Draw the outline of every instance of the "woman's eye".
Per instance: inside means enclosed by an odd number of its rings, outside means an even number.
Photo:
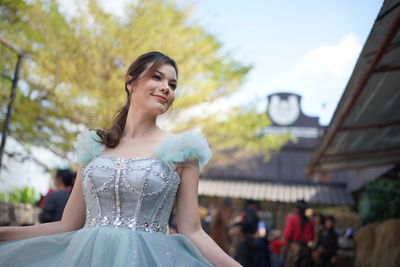
[[[174,90],[176,89],[177,85],[175,84],[170,84],[171,89]]]
[[[153,75],[153,78],[157,80],[160,80],[161,78],[161,76],[157,75]]]

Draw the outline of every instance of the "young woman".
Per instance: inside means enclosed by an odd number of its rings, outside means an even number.
[[[167,111],[175,99],[178,72],[175,61],[159,52],[150,52],[140,56],[129,66],[125,80],[125,88],[127,95],[127,101],[124,107],[120,109],[111,128],[107,130],[88,131],[79,135],[75,145],[82,167],[78,172],[75,185],[62,217],[61,221],[25,227],[0,227],[0,240],[5,242],[0,243],[0,266],[211,266],[241,266],[221,250],[201,228],[198,212],[197,193],[200,171],[212,155],[205,138],[199,133],[189,132],[174,135],[160,129],[156,124],[156,118]],[[176,203],[178,229],[180,234],[166,235],[168,219],[175,199]]]

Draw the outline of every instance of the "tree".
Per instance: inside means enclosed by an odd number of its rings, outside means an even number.
[[[366,185],[366,193],[365,197],[361,201],[361,215],[362,219],[365,224],[367,223],[383,221],[392,218],[400,218],[400,189],[398,183],[383,178],[383,179],[371,181]]]
[[[188,127],[194,127],[197,125],[201,125],[203,132],[208,138],[208,140],[212,145],[214,151],[221,151],[230,150],[230,154],[235,154],[239,153],[243,156],[249,156],[259,154],[263,154],[266,161],[270,158],[272,152],[279,151],[281,147],[289,141],[297,141],[290,133],[281,136],[275,135],[266,135],[260,134],[264,127],[271,124],[267,114],[258,112],[252,105],[246,106],[233,107],[228,112],[221,114],[218,111],[202,118],[197,117],[188,122],[178,125],[181,127],[180,131]]]
[[[133,59],[144,52],[155,50],[162,50],[177,61],[180,70],[178,94],[171,120],[175,123],[175,129],[189,128],[193,123],[186,123],[186,127],[174,120],[183,112],[199,104],[206,102],[210,103],[237,91],[245,76],[250,71],[251,66],[240,63],[227,54],[221,52],[222,43],[191,20],[192,6],[182,7],[172,1],[150,0],[141,0],[130,3],[127,7],[127,16],[124,20],[101,9],[96,0],[88,0],[84,2],[76,15],[69,17],[60,12],[57,0],[40,0],[24,1],[18,0],[14,6],[8,1],[1,2],[1,14],[2,18],[0,34],[11,40],[28,52],[29,60],[25,64],[22,76],[24,86],[20,86],[16,101],[16,106],[10,130],[13,137],[28,149],[32,146],[44,146],[62,157],[66,156],[80,126],[108,128],[115,111],[123,104],[125,97],[123,82],[126,68]],[[206,135],[210,135],[210,141],[223,147],[230,145],[243,145],[248,148],[256,148],[259,137],[250,138],[264,120],[255,119],[258,123],[251,123],[254,115],[260,118],[253,110],[237,109],[230,113],[229,122],[205,119],[196,121],[203,124]],[[275,142],[266,146],[269,137],[265,137],[257,149],[265,147],[276,149],[282,142]],[[220,143],[221,137],[230,131],[237,131],[230,134],[230,143]],[[218,131],[212,131],[210,127],[219,123]],[[6,101],[2,98],[0,104],[3,110]],[[5,66],[10,62],[10,58],[4,57]],[[235,128],[237,124],[241,124],[239,131]]]

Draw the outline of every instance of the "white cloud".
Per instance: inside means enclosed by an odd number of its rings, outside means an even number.
[[[328,124],[351,74],[362,47],[360,40],[355,34],[347,34],[335,44],[322,46],[311,50],[305,54],[301,61],[288,71],[277,76],[273,80],[267,81],[267,89],[277,91],[288,91],[295,92],[303,96],[302,107],[306,114],[320,117],[321,124]]]
[[[297,78],[304,74],[319,75],[330,74],[334,77],[342,77],[348,74],[349,69],[352,69],[355,60],[361,49],[361,45],[358,37],[353,34],[348,34],[335,45],[323,46],[312,50],[307,53],[302,60],[290,74],[293,78]]]
[[[320,123],[324,125],[328,124],[351,74],[359,54],[362,48],[360,38],[354,34],[347,34],[340,39],[335,43],[330,45],[326,45],[309,50],[298,62],[293,62],[282,72],[271,79],[266,77],[264,69],[270,68],[275,62],[261,63],[257,64],[248,77],[248,81],[238,93],[231,97],[222,99],[213,104],[207,106],[207,110],[223,112],[232,106],[250,102],[256,102],[259,111],[266,109],[266,96],[271,93],[285,91],[297,93],[302,95],[302,109],[308,116],[320,116]],[[286,59],[281,59],[287,62],[291,60]]]

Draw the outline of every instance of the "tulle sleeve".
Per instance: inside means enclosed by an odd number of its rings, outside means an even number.
[[[105,147],[103,144],[99,143],[100,139],[100,138],[94,130],[85,130],[85,131],[79,134],[78,133],[77,139],[73,144],[75,149],[77,161],[82,165],[86,165],[90,160],[99,155],[104,151]]]
[[[154,150],[154,154],[162,161],[173,169],[177,168],[177,164],[182,163],[189,160],[196,160],[198,161],[200,172],[212,156],[212,152],[205,137],[199,132],[192,131],[188,131],[180,134],[178,134],[169,138]]]

